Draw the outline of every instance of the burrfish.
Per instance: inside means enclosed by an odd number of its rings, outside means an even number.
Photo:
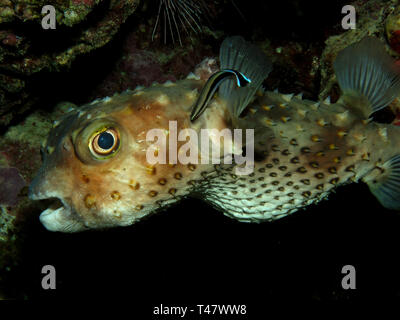
[[[258,222],[276,220],[326,198],[335,188],[348,183],[364,181],[384,207],[395,210],[400,209],[400,128],[391,124],[383,124],[372,121],[371,115],[389,104],[400,92],[400,71],[379,40],[369,37],[342,50],[334,61],[334,69],[342,94],[337,102],[304,100],[301,95],[285,94],[265,90],[262,85],[273,65],[260,48],[235,35],[224,40],[220,50],[220,71],[205,79],[191,75],[182,80],[139,88],[89,103],[71,112],[55,123],[43,147],[43,164],[29,188],[29,197],[34,200],[54,199],[56,203],[40,214],[40,221],[50,231],[75,232],[90,229],[130,225],[187,197],[201,198],[226,215],[243,222]],[[200,135],[202,129],[217,132],[243,132],[238,141],[228,137],[220,149],[219,159],[227,160],[218,162],[218,157],[209,156],[209,161],[180,161],[177,155],[188,152],[187,140],[179,139],[180,132],[189,132]],[[147,138],[154,128],[167,136],[167,147]],[[149,148],[157,159],[163,152],[166,162],[154,163],[148,159]],[[246,164],[237,160],[251,154],[255,157]],[[216,146],[220,136],[209,137]],[[178,151],[175,155],[170,148],[174,143]],[[237,169],[245,167],[252,169],[246,172]]]

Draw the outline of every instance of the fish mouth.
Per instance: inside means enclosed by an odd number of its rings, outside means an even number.
[[[61,232],[70,233],[83,231],[89,229],[81,220],[78,215],[68,202],[64,198],[54,197],[44,198],[38,199],[34,197],[30,197],[36,200],[46,200],[51,202],[48,208],[40,214],[39,219],[42,224],[47,230],[55,232]]]

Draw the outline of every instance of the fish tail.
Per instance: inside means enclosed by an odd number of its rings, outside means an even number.
[[[363,180],[368,186],[370,190],[383,206],[389,209],[396,210],[400,210],[400,155],[396,155],[381,165],[374,168],[368,175],[363,178]]]
[[[230,69],[238,71],[251,80],[251,83],[243,87],[238,87],[234,79],[230,79],[222,83],[219,88],[219,96],[226,101],[232,116],[238,118],[242,112],[252,100],[257,90],[261,87],[262,83],[272,69],[272,63],[262,51],[262,50],[252,44],[247,42],[240,36],[225,38],[221,46],[220,53],[220,58],[221,70]]]
[[[377,39],[372,37],[366,37],[361,41],[346,48],[339,53],[334,63],[334,68],[338,82],[343,93],[338,103],[342,103],[365,119],[369,118],[373,113],[385,107],[395,99],[400,94],[400,68],[390,56],[386,52],[383,43]],[[365,176],[363,177],[363,181],[368,185],[370,190],[385,208],[400,210],[400,154],[394,155],[391,151],[392,157],[385,162],[377,165]]]
[[[372,37],[367,37],[360,41],[346,48],[339,53],[334,63],[334,68],[338,83],[343,93],[339,102],[344,104],[349,108],[358,113],[365,118],[369,118],[371,114],[385,107],[399,95],[400,91],[400,68],[390,56],[386,52],[383,43],[377,39]]]

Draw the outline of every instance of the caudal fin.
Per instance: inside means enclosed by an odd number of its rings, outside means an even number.
[[[381,166],[376,168],[362,180],[367,183],[371,191],[377,198],[384,207],[395,210],[400,210],[400,155],[396,155],[386,162]]]
[[[247,42],[240,36],[225,38],[221,46],[220,53],[220,58],[221,70],[228,69],[232,69],[240,72],[252,81],[251,83],[244,87],[238,87],[233,79],[230,79],[221,84],[219,88],[219,93],[221,97],[227,101],[230,110],[233,116],[238,117],[247,106],[253,98],[256,91],[261,87],[262,83],[272,69],[272,64],[263,52],[257,47]]]
[[[399,95],[400,91],[400,68],[396,65],[394,60],[386,53],[383,43],[377,39],[372,37],[366,37],[361,41],[346,48],[339,53],[334,63],[334,68],[338,82],[343,93],[342,101],[351,108],[358,109],[366,119],[373,113],[385,107]]]

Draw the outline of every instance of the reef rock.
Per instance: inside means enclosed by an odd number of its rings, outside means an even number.
[[[360,40],[369,35],[379,38],[384,42],[386,42],[385,33],[385,24],[388,17],[395,9],[398,1],[394,0],[387,1],[373,0],[369,1],[359,0],[351,3],[355,8],[357,17],[355,29],[350,29],[337,35],[329,37],[326,41],[326,46],[321,58],[321,90],[319,97],[322,101],[323,100],[330,95],[334,97],[338,95],[338,86],[336,86],[336,78],[333,71],[333,62],[340,51],[351,44]]]
[[[139,0],[60,0],[53,4],[56,12],[56,29],[42,29],[42,19],[47,15],[42,13],[42,8],[50,3],[45,0],[0,0],[0,126],[8,124],[15,113],[22,112],[35,102],[35,97],[30,87],[34,75],[41,73],[54,72],[67,69],[77,56],[87,53],[102,46],[111,40],[122,24],[137,8]]]

